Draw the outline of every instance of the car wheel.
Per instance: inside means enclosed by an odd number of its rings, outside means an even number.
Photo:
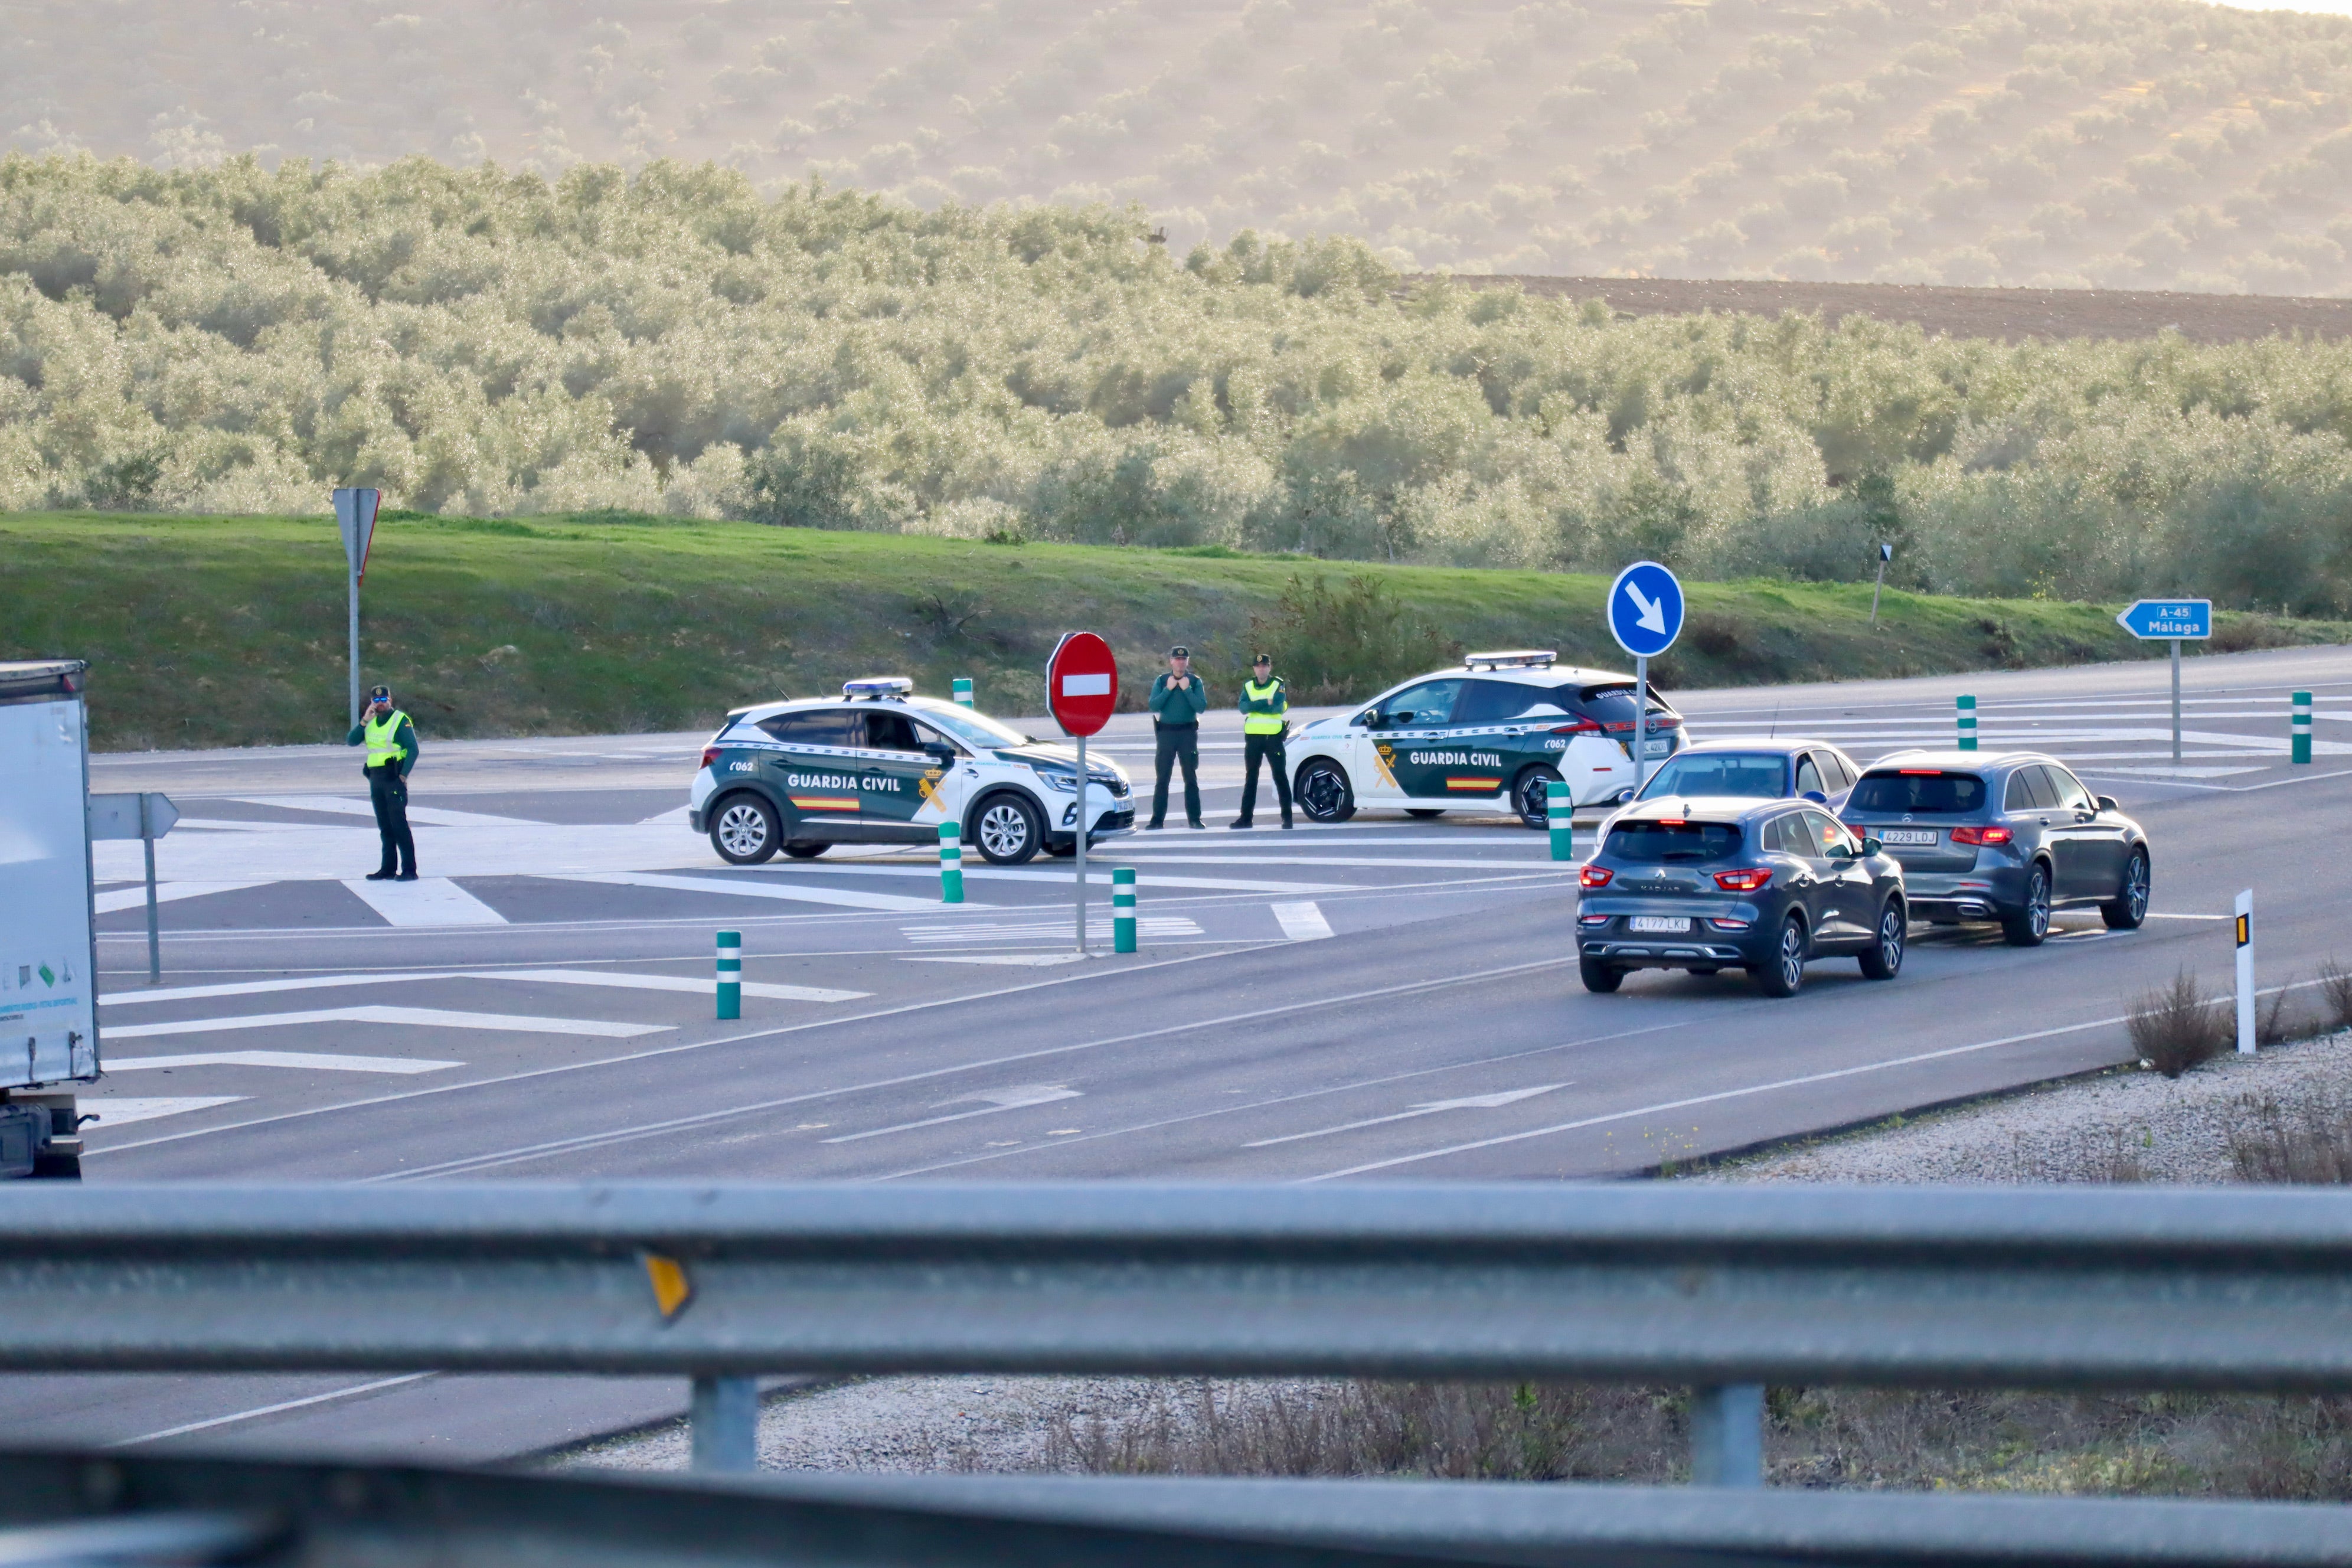
[[[1900,901],[1891,897],[1882,908],[1872,946],[1858,956],[1862,974],[1872,980],[1892,980],[1898,974],[1903,962],[1907,929],[1907,918]]]
[[[2002,915],[2001,925],[2005,940],[2012,946],[2032,947],[2041,945],[2048,934],[2051,913],[2050,871],[2045,864],[2036,861],[2030,870],[2023,903],[2016,911]]]
[[[1583,985],[1590,993],[1611,994],[1618,992],[1625,973],[1621,968],[1590,957],[1580,959],[1580,972]]]
[[[970,837],[988,863],[998,865],[1021,865],[1034,858],[1044,845],[1045,832],[1041,815],[1026,799],[1015,795],[1000,795],[984,802],[975,816]]]
[[[2139,929],[2147,917],[2151,883],[2149,860],[2145,851],[2136,849],[2127,863],[2116,899],[2099,907],[2105,926],[2110,930],[2126,931]]]
[[[1406,815],[1411,817],[1420,819],[1436,819],[1444,814],[1444,808],[1407,808]]]
[[[722,803],[712,819],[709,836],[717,853],[730,865],[754,865],[767,862],[776,853],[781,837],[780,825],[774,809],[757,795],[739,795]]]
[[[1808,941],[1801,919],[1792,914],[1784,921],[1772,955],[1765,963],[1752,967],[1748,973],[1757,989],[1767,996],[1781,998],[1794,996],[1801,988],[1804,979]]]
[[[1344,770],[1335,762],[1320,758],[1309,761],[1299,771],[1294,787],[1294,797],[1307,818],[1318,823],[1335,824],[1349,820],[1356,811],[1351,784]]]
[[[782,852],[788,857],[798,859],[812,859],[824,855],[830,847],[829,843],[821,841],[796,841],[784,843]]]
[[[1541,831],[1549,827],[1549,805],[1547,785],[1560,781],[1560,775],[1552,768],[1538,764],[1527,767],[1517,776],[1512,788],[1513,802],[1524,825],[1532,829]]]

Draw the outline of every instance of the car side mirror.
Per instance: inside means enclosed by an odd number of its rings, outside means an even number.
[[[952,764],[959,757],[958,750],[950,743],[939,741],[925,742],[921,749],[926,754],[944,764]]]
[[[1828,798],[1825,794],[1818,790],[1808,790],[1801,793],[1801,798],[1825,805],[1828,802]]]
[[[1862,852],[1864,857],[1874,857],[1884,852],[1884,844],[1878,837],[1866,837],[1863,840]]]
[[[2096,805],[2101,811],[2116,812],[2120,810],[2119,805],[2114,797],[2103,795],[2096,797]]]

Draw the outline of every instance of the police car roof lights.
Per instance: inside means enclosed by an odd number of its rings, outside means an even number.
[[[844,696],[850,699],[866,698],[904,697],[912,693],[915,685],[910,679],[900,677],[855,679],[843,684]]]
[[[1549,668],[1558,657],[1554,650],[1519,650],[1475,653],[1465,656],[1465,667],[1473,669],[1494,669],[1508,668]]]

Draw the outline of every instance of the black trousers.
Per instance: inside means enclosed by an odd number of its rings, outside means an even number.
[[[395,767],[367,770],[372,803],[382,842],[382,873],[413,875],[416,872],[415,847],[407,817],[407,790]]]
[[[1245,734],[1245,779],[1238,819],[1244,823],[1253,821],[1258,784],[1259,769],[1262,759],[1270,764],[1274,787],[1285,826],[1292,823],[1292,798],[1283,734]]]
[[[1155,780],[1150,824],[1156,828],[1164,823],[1173,764],[1181,761],[1186,820],[1194,826],[1202,824],[1202,805],[1198,778],[1197,725],[1156,727]]]

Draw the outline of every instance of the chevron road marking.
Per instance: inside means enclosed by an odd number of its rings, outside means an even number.
[[[667,1031],[671,1026],[385,1005],[364,1005],[323,1010],[108,1026],[106,1037],[117,1039],[331,1023],[363,1023],[621,1038]],[[111,1071],[121,1065],[118,1058],[110,1058],[105,1066]]]

